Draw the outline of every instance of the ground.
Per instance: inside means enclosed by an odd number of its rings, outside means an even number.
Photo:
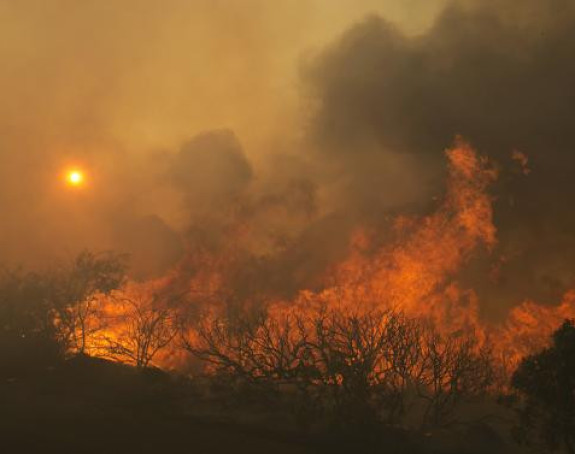
[[[0,452],[13,453],[131,453],[174,453],[187,452],[197,454],[239,453],[262,454],[384,453],[435,454],[500,454],[514,452],[511,445],[504,441],[487,425],[477,425],[456,431],[447,431],[417,436],[397,429],[378,429],[375,436],[362,433],[344,436],[341,430],[312,435],[303,433],[285,423],[286,419],[272,409],[258,414],[243,413],[223,405],[214,405],[198,394],[198,387],[186,379],[157,370],[139,371],[131,367],[86,357],[78,357],[54,366],[13,374],[1,373],[0,378]]]
[[[212,420],[203,420],[185,414],[175,402],[182,387],[171,385],[167,387],[165,381],[169,379],[157,371],[157,376],[140,377],[134,370],[110,364],[87,363],[49,369],[46,374],[23,377],[5,377],[0,386],[0,399],[2,410],[0,421],[0,452],[13,453],[44,453],[48,452],[71,453],[150,453],[187,452],[200,454],[237,453],[263,454],[312,453],[312,449],[301,442],[276,433],[271,433],[248,426]]]

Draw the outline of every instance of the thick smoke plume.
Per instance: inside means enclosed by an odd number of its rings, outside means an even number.
[[[345,178],[342,200],[343,209],[361,210],[364,214],[381,213],[386,207],[424,210],[429,207],[438,184],[443,179],[440,152],[452,141],[454,134],[461,134],[502,168],[502,175],[494,191],[496,196],[494,220],[498,230],[498,244],[489,260],[476,260],[467,273],[467,282],[479,291],[485,312],[501,316],[509,306],[524,298],[555,303],[573,282],[575,216],[569,206],[574,193],[571,176],[575,167],[575,145],[572,130],[575,89],[572,82],[575,76],[575,7],[571,1],[554,0],[549,2],[529,1],[520,3],[507,1],[453,2],[445,8],[429,31],[417,37],[407,37],[393,24],[380,17],[370,17],[353,27],[309,66],[306,72],[312,98],[318,110],[311,127],[312,140],[322,149],[322,157],[332,165],[337,178]]]
[[[350,262],[368,263],[373,283],[404,279],[405,261],[415,265],[409,287],[425,293],[426,276],[432,275],[455,301],[462,292],[484,317],[502,319],[510,309],[527,299],[556,304],[573,283],[575,216],[569,208],[575,159],[572,126],[575,111],[575,6],[565,0],[515,2],[502,0],[452,2],[436,13],[400,14],[399,1],[386,4],[393,21],[380,14],[366,17],[325,46],[334,29],[297,37],[298,49],[288,44],[312,19],[325,2],[318,0],[297,8],[265,6],[269,2],[226,2],[173,2],[160,9],[153,1],[123,3],[116,8],[96,2],[59,1],[51,8],[33,0],[0,5],[0,14],[15,26],[2,31],[4,38],[0,56],[7,64],[0,78],[5,101],[0,108],[0,262],[39,267],[83,248],[112,249],[130,253],[134,279],[160,278],[179,291],[187,291],[190,304],[271,300],[294,301],[305,289],[320,295]],[[460,135],[492,163],[487,172],[477,156],[481,198],[455,201],[467,193],[453,191],[443,152]],[[76,193],[63,188],[58,176],[69,163],[87,168],[88,187]],[[482,210],[475,224],[442,223],[468,204]],[[407,243],[398,240],[398,224],[415,233]],[[426,266],[450,266],[437,272],[418,264],[419,257],[427,257]],[[342,17],[358,8],[350,4],[337,10]],[[384,261],[371,261],[381,251],[389,251]],[[429,252],[427,243],[446,246]],[[399,244],[404,255],[389,252]],[[449,249],[452,237],[460,247]]]
[[[184,252],[183,238],[201,208],[190,203],[190,189],[195,183],[185,182],[173,170],[181,146],[196,137],[225,129],[233,130],[259,186],[272,189],[266,199],[282,197],[276,186],[299,185],[302,180],[298,139],[302,124],[299,106],[298,58],[310,48],[317,48],[369,10],[382,10],[414,32],[427,25],[440,1],[421,1],[421,10],[414,14],[399,1],[343,0],[336,5],[329,0],[294,2],[182,0],[131,0],[116,2],[56,0],[48,3],[42,0],[2,1],[0,5],[0,57],[3,66],[0,75],[0,204],[3,213],[0,222],[0,261],[11,266],[19,264],[31,267],[50,266],[54,260],[66,259],[83,248],[125,250],[133,255],[134,272],[141,277],[163,274]],[[89,175],[90,190],[72,194],[61,185],[61,172],[71,165],[83,167]],[[214,188],[226,178],[218,173],[220,166],[202,170],[203,185]],[[210,218],[221,208],[214,203],[211,211]],[[276,166],[274,172],[261,171]],[[213,200],[202,202],[207,208]]]

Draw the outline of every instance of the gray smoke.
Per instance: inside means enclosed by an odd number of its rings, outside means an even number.
[[[438,192],[444,150],[459,133],[502,167],[502,177],[494,192],[496,196],[495,217],[500,242],[492,259],[502,262],[500,276],[493,281],[486,278],[491,264],[486,259],[472,264],[466,279],[480,290],[485,310],[500,316],[509,305],[527,297],[544,302],[556,302],[566,288],[574,282],[575,244],[575,212],[570,209],[575,192],[572,177],[575,167],[575,3],[566,0],[530,1],[483,0],[470,2],[455,2],[446,7],[429,31],[420,36],[408,38],[392,24],[379,17],[371,17],[353,27],[305,68],[308,92],[318,109],[311,125],[311,139],[321,151],[320,159],[334,161],[348,178],[345,193],[348,205],[366,212],[402,205],[425,210],[431,195]],[[514,150],[526,153],[531,171],[526,177],[511,156]]]

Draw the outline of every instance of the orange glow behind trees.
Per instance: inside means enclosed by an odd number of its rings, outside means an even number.
[[[281,324],[287,312],[294,312],[300,317],[312,316],[320,309],[359,315],[377,311],[397,311],[407,317],[426,319],[432,323],[441,335],[450,336],[454,333],[475,333],[479,347],[492,343],[496,357],[505,359],[501,365],[510,373],[522,358],[545,345],[551,333],[563,319],[575,317],[575,304],[569,298],[558,308],[526,303],[515,308],[505,323],[497,325],[482,319],[479,314],[479,299],[474,289],[465,287],[457,280],[458,272],[480,251],[490,253],[497,241],[497,231],[493,221],[492,202],[489,187],[497,178],[497,172],[487,159],[480,156],[464,141],[458,140],[453,148],[446,152],[448,174],[445,194],[434,212],[420,218],[401,216],[395,220],[394,240],[379,244],[370,233],[358,228],[350,239],[348,256],[331,266],[318,290],[302,288],[292,299],[282,300],[264,293],[257,296],[271,320]],[[130,299],[128,294],[137,289],[141,295],[137,300],[146,301],[162,290],[169,293],[175,287],[192,296],[197,306],[189,309],[186,297],[174,310],[173,316],[195,310],[216,316],[225,312],[226,300],[234,291],[233,275],[237,265],[234,247],[230,246],[224,253],[194,256],[202,271],[189,276],[177,269],[162,279],[118,290],[116,300]],[[134,331],[126,318],[116,313],[122,309],[113,298],[105,303],[114,323],[109,326],[106,335],[121,347],[126,337],[123,333]],[[155,359],[155,364],[165,367],[184,367],[186,360],[176,345],[166,345]],[[259,305],[248,298],[243,303],[245,307]],[[151,309],[162,310],[165,305],[156,303]],[[124,357],[125,362],[135,362],[132,357]],[[189,334],[192,338],[197,335],[192,328]],[[97,354],[97,342],[92,353]],[[529,323],[532,318],[538,322]]]

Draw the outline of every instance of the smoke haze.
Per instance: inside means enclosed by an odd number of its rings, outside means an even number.
[[[575,169],[573,122],[575,115],[575,6],[566,0],[512,2],[505,0],[471,1],[387,0],[241,1],[52,1],[11,0],[0,3],[0,89],[3,97],[0,112],[0,263],[41,266],[85,248],[122,250],[132,255],[132,273],[138,278],[158,277],[177,264],[191,275],[199,266],[189,257],[196,253],[231,256],[243,271],[229,278],[241,292],[251,292],[250,284],[279,296],[320,285],[317,277],[333,263],[346,257],[350,234],[359,227],[375,230],[383,243],[389,234],[389,220],[399,213],[421,216],[433,210],[444,191],[444,153],[457,135],[461,135],[499,167],[500,177],[493,191],[498,243],[472,260],[459,278],[478,292],[483,311],[496,318],[525,298],[553,304],[573,284],[575,256],[572,174]],[[62,185],[61,173],[72,164],[86,170],[87,186],[76,192]]]

